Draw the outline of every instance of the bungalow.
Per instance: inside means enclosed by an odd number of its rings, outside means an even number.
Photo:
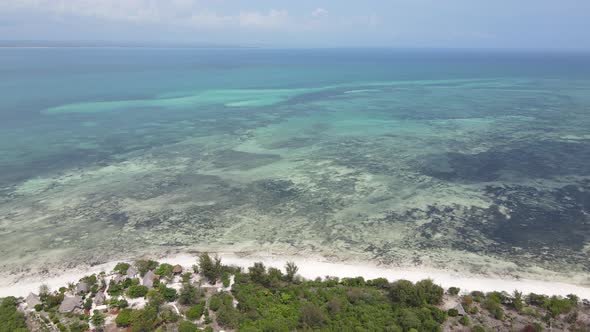
[[[156,280],[157,276],[154,272],[150,270],[144,276],[142,281],[142,285],[147,287],[149,288],[153,288],[153,283],[155,278]]]
[[[127,269],[127,273],[126,274],[128,278],[134,278],[136,277],[138,273],[137,269],[132,266],[131,266]]]
[[[76,289],[76,294],[83,294],[88,293],[88,292],[90,288],[87,282],[81,282],[77,284]]]
[[[33,309],[36,305],[41,304],[41,301],[39,296],[35,294],[31,293],[27,296],[26,301],[27,306],[29,309]]]
[[[183,271],[183,270],[182,266],[178,265],[176,265],[174,266],[172,271],[174,275],[180,275]]]
[[[101,291],[96,294],[94,298],[94,303],[96,306],[100,306],[104,304],[106,297],[104,293],[104,292]]]
[[[74,296],[72,297],[65,297],[60,306],[57,310],[61,313],[68,313],[73,311],[78,308],[82,308],[82,298],[79,296]]]

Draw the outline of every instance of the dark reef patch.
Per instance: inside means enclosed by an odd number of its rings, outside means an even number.
[[[573,175],[579,175],[583,176],[590,175],[590,143],[585,142],[577,143],[550,141],[541,141],[518,147],[510,147],[506,149],[494,149],[476,154],[448,153],[433,155],[424,160],[418,161],[420,170],[427,175],[449,181],[483,182],[514,178],[549,178],[554,176]]]
[[[557,249],[562,248],[568,248],[574,250],[581,250],[590,236],[590,181],[585,181],[578,186],[570,185],[550,191],[543,191],[535,188],[523,186],[497,187],[488,186],[486,192],[495,199],[496,203],[502,204],[510,210],[508,217],[498,213],[492,215],[493,226],[481,230],[495,240],[504,243],[519,247],[530,248],[537,248],[548,247]]]

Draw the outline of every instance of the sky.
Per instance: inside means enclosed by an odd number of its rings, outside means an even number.
[[[493,48],[590,49],[590,0],[320,0],[76,0],[0,0],[0,40],[87,40],[209,44],[276,47],[362,47]]]

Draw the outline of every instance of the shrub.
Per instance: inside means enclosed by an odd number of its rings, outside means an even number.
[[[417,282],[415,286],[421,303],[435,305],[441,304],[443,298],[444,292],[443,288],[438,285],[434,284],[431,279],[428,279]]]
[[[390,296],[394,304],[398,304],[402,306],[416,306],[418,303],[417,295],[413,283],[407,280],[399,280],[391,284]]]
[[[145,286],[139,285],[135,285],[128,288],[127,295],[131,298],[136,298],[143,297],[147,294],[149,289]]]
[[[223,284],[223,288],[224,287],[226,288],[230,286],[230,274],[228,272],[224,272],[221,277],[221,280]]]
[[[486,332],[485,328],[480,325],[475,325],[477,326],[472,327],[471,332]]]
[[[154,331],[157,323],[158,315],[156,308],[148,306],[143,309],[132,311],[131,314],[131,321],[132,331]]]
[[[191,322],[187,321],[182,321],[179,325],[178,332],[194,332],[198,331],[198,329],[196,325]]]
[[[465,316],[462,316],[459,320],[460,324],[465,325],[463,326],[468,326],[470,323],[469,317]]]
[[[94,313],[92,317],[92,322],[94,326],[99,327],[103,325],[105,320],[105,316],[98,310],[94,310]]]
[[[577,305],[577,299],[568,298],[564,298],[553,296],[545,303],[544,307],[550,312],[553,317],[559,316],[561,314],[567,313]]]
[[[176,300],[177,298],[177,293],[176,289],[166,287],[164,284],[160,284],[158,290],[159,292],[167,302],[172,302]]]
[[[118,327],[127,327],[130,325],[131,321],[131,314],[133,310],[126,308],[127,309],[122,309],[117,316],[115,320],[115,322]]]
[[[448,315],[451,317],[455,317],[459,315],[457,314],[459,314],[457,309],[456,309],[453,308],[448,310]]]
[[[174,267],[172,265],[165,263],[163,263],[159,265],[159,267],[153,272],[156,274],[163,277],[170,278],[172,277],[173,273],[173,271],[172,273]]]
[[[135,264],[139,272],[142,277],[150,270],[154,270],[158,268],[159,264],[158,262],[150,260],[139,260],[135,262]]]
[[[205,304],[206,303],[202,302],[192,307],[186,312],[186,317],[191,320],[196,320],[200,319],[204,312],[205,306]]]
[[[123,275],[124,275],[127,273],[128,269],[130,266],[130,264],[122,262],[118,263],[117,264],[114,268],[113,271],[115,271]]]
[[[22,313],[17,311],[17,306],[18,304],[16,298],[12,297],[5,297],[0,303],[0,332],[12,332],[16,331],[21,332],[26,332],[27,330],[25,321],[25,317]]]
[[[326,318],[322,310],[316,305],[309,303],[304,305],[301,311],[301,320],[303,327],[307,327],[314,328],[320,327],[326,322]]]
[[[214,296],[210,298],[209,305],[209,309],[213,311],[218,311],[222,304],[222,300],[221,298],[217,296]]]
[[[454,287],[450,287],[447,291],[448,294],[454,296],[458,295],[460,291],[460,288]]]
[[[239,317],[239,313],[233,306],[229,305],[222,305],[220,309],[217,311],[216,320],[218,324],[225,327],[233,329],[238,326]]]

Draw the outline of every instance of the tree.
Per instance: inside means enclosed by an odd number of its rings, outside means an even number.
[[[295,276],[298,271],[298,268],[294,262],[290,261],[286,263],[285,268],[286,272],[286,276],[285,276],[287,281],[291,282],[293,281]]]
[[[524,305],[523,300],[522,293],[516,290],[513,292],[512,305],[516,311],[520,312],[523,308]]]
[[[250,278],[253,282],[261,284],[266,284],[266,269],[263,263],[261,262],[255,262],[253,266],[248,268]]]
[[[202,296],[202,292],[195,286],[191,282],[187,282],[182,284],[178,298],[178,303],[185,305],[193,305],[197,304]]]
[[[460,288],[455,287],[451,287],[449,288],[448,288],[447,292],[449,295],[456,296],[459,294],[460,290]]]
[[[216,257],[213,259],[206,253],[202,253],[199,257],[199,269],[202,274],[206,277],[210,284],[215,284],[220,276],[222,268],[220,258]]]
[[[39,287],[39,295],[40,297],[44,297],[48,295],[49,295],[50,290],[48,286],[49,285],[43,284],[42,283]]]

